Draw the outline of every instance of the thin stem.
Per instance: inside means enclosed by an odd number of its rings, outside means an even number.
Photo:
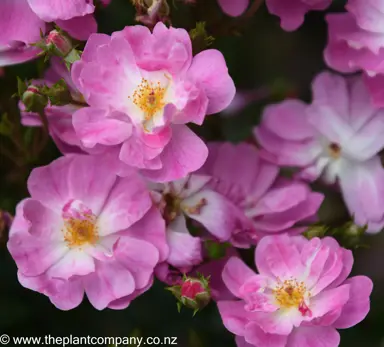
[[[264,0],[254,0],[251,6],[244,15],[244,17],[253,17],[253,16],[261,6],[263,4]]]
[[[43,128],[43,132],[41,140],[38,145],[37,150],[34,154],[37,155],[43,150],[48,142],[49,138],[49,127],[48,120],[44,111],[42,111],[38,113],[42,122]]]

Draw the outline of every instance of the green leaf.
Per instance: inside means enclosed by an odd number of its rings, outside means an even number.
[[[224,257],[225,257],[227,249],[230,247],[230,243],[220,243],[210,240],[208,240],[204,242],[204,246],[207,251],[209,258],[214,259],[220,259]]]

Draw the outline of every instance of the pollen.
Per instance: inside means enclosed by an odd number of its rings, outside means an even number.
[[[64,238],[69,248],[80,247],[88,244],[93,245],[98,241],[99,237],[98,231],[96,223],[96,217],[91,214],[83,214],[84,218],[80,219],[72,218],[68,218],[64,220]]]
[[[144,112],[145,121],[152,119],[155,114],[164,108],[165,104],[164,98],[167,90],[167,88],[162,87],[161,82],[151,82],[144,78],[142,78],[141,82],[138,86],[134,92],[132,96],[127,97],[132,100],[132,102]]]
[[[293,279],[289,279],[277,285],[273,292],[276,301],[278,305],[282,308],[288,309],[295,307],[299,309],[303,306],[305,296],[307,292],[304,282],[299,282]]]
[[[329,153],[332,158],[337,159],[340,157],[341,153],[341,148],[339,144],[335,143],[330,143],[328,147],[328,149]]]

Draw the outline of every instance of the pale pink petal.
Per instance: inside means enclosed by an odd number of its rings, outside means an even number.
[[[60,279],[49,278],[46,274],[40,276],[30,277],[25,276],[18,271],[18,279],[21,285],[27,288],[41,293],[48,296],[51,301],[58,309],[65,310],[70,310],[78,306],[84,298],[84,290],[82,281],[78,279],[72,279],[67,281]]]
[[[185,176],[189,173],[197,170],[203,165],[208,155],[208,150],[204,142],[185,125],[172,125],[173,135],[171,140],[162,152],[160,157],[163,164],[163,168],[159,170],[143,170],[144,177],[159,182],[171,181]]]
[[[27,0],[33,11],[42,19],[47,22],[55,21],[58,19],[66,20],[74,17],[83,16],[94,12],[94,6],[91,1],[87,0],[49,0],[51,1],[43,0]]]
[[[170,252],[167,261],[172,266],[179,268],[187,268],[199,264],[203,261],[202,252],[202,243],[200,238],[191,236],[186,226],[185,216],[179,216],[168,226],[166,234]]]
[[[368,277],[364,276],[357,276],[349,279],[344,283],[348,284],[350,287],[350,293],[348,302],[343,306],[341,315],[333,325],[338,329],[344,329],[349,328],[357,324],[363,320],[369,312],[370,308],[370,301],[369,297],[372,291],[373,285],[372,281]]]
[[[132,125],[129,120],[125,121],[124,119],[125,115],[118,112],[109,112],[106,110],[98,109],[90,107],[83,107],[73,114],[73,125],[77,135],[85,147],[89,148],[93,148],[96,144],[100,144],[110,146],[120,144],[130,137],[132,133]]]
[[[181,206],[186,215],[202,224],[209,232],[222,241],[228,240],[233,232],[239,224],[241,213],[241,211],[223,196],[211,190],[205,189],[191,196],[183,201]]]
[[[188,73],[191,78],[204,90],[209,101],[207,112],[207,114],[212,114],[220,112],[228,106],[232,101],[235,95],[236,91],[234,83],[232,79],[229,75],[225,60],[221,53],[219,51],[210,49],[211,50],[206,50],[196,55],[193,60],[191,67]]]
[[[132,174],[123,178],[118,178],[115,184],[110,192],[107,200],[106,200],[98,219],[100,227],[99,233],[102,237],[128,228],[138,221],[148,212],[152,205],[152,201],[144,183],[135,171]]]
[[[340,337],[338,332],[334,328],[330,327],[306,327],[302,326],[302,327],[295,329],[290,336],[286,347],[338,347],[340,342]]]
[[[320,104],[325,104],[332,108],[336,112],[337,116],[348,120],[347,117],[350,111],[349,104],[350,103],[348,85],[347,80],[341,76],[327,72],[323,72],[318,74],[312,83],[313,101]]]
[[[40,275],[66,255],[68,249],[64,241],[64,236],[61,230],[63,224],[59,216],[36,200],[28,199],[23,202],[18,209],[18,213],[11,227],[9,240],[7,246],[19,269],[25,276],[36,276]]]
[[[333,289],[329,289],[321,292],[321,293],[310,299],[310,307],[313,317],[320,317],[324,315],[329,312],[336,310],[343,307],[348,301],[350,297],[350,285],[346,284],[341,286]]]
[[[104,309],[113,301],[131,294],[135,289],[135,281],[130,271],[123,265],[115,260],[111,260],[110,262],[96,262],[96,271],[84,278],[84,285],[87,296],[89,300],[96,309],[100,310]]]
[[[114,171],[109,163],[109,159],[105,157],[78,155],[70,155],[68,156],[59,158],[47,166],[36,168],[33,170],[28,180],[28,189],[32,197],[40,201],[45,205],[61,214],[62,207],[69,201],[74,198],[81,201],[92,210],[93,214],[98,214],[107,197],[112,186],[115,182],[116,178]],[[104,161],[103,165],[100,165],[101,157]]]
[[[97,32],[97,23],[93,14],[83,16],[79,17],[75,17],[68,20],[57,20],[56,23],[59,27],[68,33],[69,35],[78,40],[85,41],[89,38],[90,35]]]
[[[354,215],[355,221],[358,225],[363,225],[368,224],[369,232],[378,232],[380,229],[375,228],[375,223],[384,223],[384,212],[382,208],[383,204],[384,190],[384,170],[380,162],[380,158],[377,156],[366,162],[359,164],[350,164],[340,174],[340,183],[344,199],[348,207],[351,214]]]
[[[148,285],[152,278],[154,269],[159,260],[159,253],[155,246],[145,240],[141,240],[130,237],[121,237],[117,242],[114,248],[114,253],[115,259],[127,269],[129,270],[134,280],[136,289],[143,289]]]
[[[254,346],[273,347],[285,347],[287,342],[287,336],[281,335],[270,334],[265,332],[255,323],[251,322],[246,327],[245,336],[245,340],[250,343]]]
[[[85,252],[80,250],[75,249],[68,252],[49,269],[49,272],[53,277],[61,279],[68,280],[73,276],[84,276],[89,274],[95,271],[95,263],[93,258]]]
[[[14,49],[12,49],[8,51],[4,51],[0,52],[0,66],[5,66],[17,64],[26,62],[37,57],[37,55],[40,51],[40,49],[37,49],[33,47],[22,47],[24,48],[12,50]]]
[[[159,261],[164,261],[168,256],[169,252],[169,248],[166,241],[165,222],[157,208],[154,205],[141,219],[124,232],[124,234],[136,239],[142,240],[150,243],[156,247],[159,252]]]
[[[0,4],[0,46],[7,46],[18,41],[27,44],[34,43],[40,40],[40,30],[45,31],[45,24],[31,9],[26,0],[2,0]]]
[[[276,135],[288,140],[303,140],[311,138],[315,135],[315,133],[312,127],[306,119],[306,113],[307,105],[301,101],[292,99],[294,100],[287,100],[279,104],[267,107],[264,111],[263,118],[264,123],[267,128],[275,133]]]
[[[223,270],[222,274],[222,278],[225,284],[230,291],[238,298],[242,298],[240,291],[241,287],[251,278],[255,276],[255,273],[241,260],[237,257],[231,257],[226,264]]]
[[[244,308],[244,303],[241,301],[219,301],[217,304],[224,326],[231,332],[236,335],[244,336],[246,324],[248,323],[247,314]]]
[[[243,14],[247,8],[249,4],[249,0],[239,0],[235,1],[231,0],[218,0],[223,12],[230,16],[235,17],[239,16]]]
[[[277,236],[269,236],[262,238],[256,249],[255,256],[256,263],[259,273],[266,276],[277,277],[281,279],[289,278],[292,276],[298,278],[304,271],[300,254],[292,238],[286,235],[279,235]]]

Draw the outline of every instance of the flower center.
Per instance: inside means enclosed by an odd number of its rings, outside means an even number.
[[[273,292],[275,299],[280,307],[287,309],[294,307],[299,308],[303,305],[306,292],[306,287],[304,283],[293,279],[291,280],[286,280],[282,283],[276,286]]]
[[[163,216],[167,223],[168,224],[170,224],[180,213],[181,205],[180,207],[181,202],[180,198],[170,193],[167,193],[163,195],[163,204],[164,202]]]
[[[341,156],[341,148],[339,144],[335,143],[330,143],[328,147],[328,149],[329,153],[332,158],[337,159]]]
[[[165,104],[164,98],[167,90],[167,88],[162,87],[160,82],[155,83],[142,78],[141,82],[136,89],[132,96],[127,97],[132,100],[132,102],[143,111],[145,120],[146,121],[150,120],[156,113],[160,111],[164,108]]]
[[[80,247],[84,245],[88,244],[95,245],[99,238],[98,231],[96,221],[96,217],[91,210],[87,208],[80,202],[73,200],[66,205],[63,210],[64,228],[63,230],[64,238],[69,248]]]

